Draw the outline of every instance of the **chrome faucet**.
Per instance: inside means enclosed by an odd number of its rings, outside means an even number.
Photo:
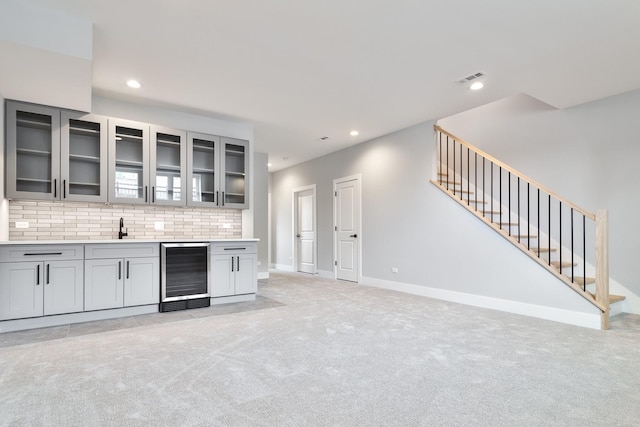
[[[124,222],[123,223],[123,219],[121,216],[119,224],[119,229],[118,238],[121,239],[124,237],[128,236],[128,229],[124,229],[126,230],[123,232]]]

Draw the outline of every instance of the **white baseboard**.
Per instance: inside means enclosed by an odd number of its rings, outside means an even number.
[[[267,271],[265,272],[258,272],[257,274],[257,278],[260,279],[269,279],[269,272]]]
[[[279,264],[275,264],[275,269],[278,270],[289,272],[294,272],[294,268],[293,265]]]
[[[573,311],[495,298],[415,285],[372,278],[363,277],[360,284],[387,289],[442,300],[512,313],[579,326],[600,330],[601,322],[600,315]]]

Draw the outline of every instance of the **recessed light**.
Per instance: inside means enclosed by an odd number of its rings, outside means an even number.
[[[128,80],[126,84],[130,87],[133,88],[137,89],[141,87],[141,83],[139,81],[132,79],[130,80]]]
[[[483,88],[484,86],[485,85],[481,82],[473,82],[475,83],[471,84],[470,89],[476,91],[474,90],[479,90]]]
[[[355,136],[359,135],[359,132],[356,130],[352,130],[350,133],[351,136]]]
[[[267,166],[270,167],[272,166],[272,163],[267,163]]]

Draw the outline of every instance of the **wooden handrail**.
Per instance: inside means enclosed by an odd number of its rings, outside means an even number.
[[[474,152],[486,158],[492,162],[528,183],[538,188],[570,207],[586,216],[588,218],[594,221],[596,220],[596,215],[568,200],[546,187],[521,173],[483,151],[477,148],[443,129],[439,125],[434,125],[434,130],[439,132],[452,138],[457,142]]]

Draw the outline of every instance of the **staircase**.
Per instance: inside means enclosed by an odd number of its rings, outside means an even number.
[[[598,308],[601,312],[601,329],[608,329],[610,304],[623,300],[625,296],[609,295],[608,248],[608,218],[606,210],[599,210],[594,214],[580,207],[436,125],[436,152],[438,169],[437,178],[430,181],[437,187],[526,254],[555,277]]]

